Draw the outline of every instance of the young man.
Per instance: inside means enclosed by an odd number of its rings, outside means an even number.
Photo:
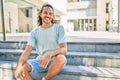
[[[64,55],[65,54],[67,53],[67,47],[65,34],[63,26],[56,24],[53,23],[54,11],[53,7],[49,4],[44,4],[46,5],[43,5],[41,10],[39,14],[38,24],[39,26],[32,31],[30,37],[30,38],[27,45],[25,49],[21,55],[16,68],[15,72],[15,76],[17,79],[24,80],[32,80],[32,78],[29,73],[30,72],[36,72],[47,71],[47,72],[46,76],[41,79],[44,80],[49,80],[58,74],[62,69],[66,62],[66,59]],[[28,59],[33,47],[35,47],[38,54],[38,57],[36,59],[28,60]]]

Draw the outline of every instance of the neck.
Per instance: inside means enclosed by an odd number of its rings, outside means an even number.
[[[52,26],[52,22],[51,24],[42,24],[42,28],[48,28]]]

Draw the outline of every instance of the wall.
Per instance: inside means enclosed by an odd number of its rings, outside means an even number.
[[[105,29],[106,21],[106,4],[105,0],[97,0],[97,30],[100,31],[105,31],[106,27]]]
[[[6,2],[4,5],[4,11],[5,25],[6,31],[8,31],[9,33],[11,27],[11,32],[14,33],[16,33],[16,29],[18,29],[18,8],[17,4],[9,2]]]

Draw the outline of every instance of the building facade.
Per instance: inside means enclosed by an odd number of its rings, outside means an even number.
[[[117,6],[118,8],[118,5],[114,5],[115,2],[116,4],[118,0],[66,0],[68,1],[67,8],[68,16],[67,14],[68,29],[71,31],[108,31],[112,30],[112,31],[114,30],[115,32],[117,28],[115,28],[119,26],[115,24],[114,24],[116,20],[114,19],[119,17],[115,16],[116,15],[119,15],[115,13],[118,13]],[[116,12],[113,11],[113,9],[115,10],[116,8]],[[114,13],[115,15],[113,15]],[[114,26],[115,25],[117,26]]]
[[[55,9],[55,14],[54,18],[56,21],[56,23],[58,23],[62,24],[65,28],[65,30],[69,32],[70,31],[115,31],[113,32],[119,31],[120,33],[120,27],[119,29],[120,21],[119,15],[120,13],[118,11],[120,8],[118,7],[120,2],[119,0],[62,0],[62,3],[61,0],[1,0],[0,0],[0,3],[1,5],[1,2],[2,1],[3,1],[4,14],[4,18],[5,32],[8,33],[20,33],[29,32],[35,27],[37,27],[37,22],[36,24],[37,18],[37,14],[40,10],[42,5],[46,3],[48,3],[52,4]],[[3,19],[2,14],[2,7],[0,6],[0,35],[2,35],[3,31],[3,27],[2,23]]]
[[[64,0],[62,1],[65,3],[58,3],[60,2],[57,2],[61,0],[55,1],[54,0],[54,4],[51,0],[3,0],[4,16],[5,32],[8,33],[17,33],[30,32],[33,28],[37,27],[37,21],[38,13],[40,10],[43,4],[48,3],[52,4],[55,9],[55,14],[54,19],[56,23],[61,23],[62,25],[66,25],[60,21],[63,19],[62,16],[66,15],[66,2],[68,1]],[[65,5],[61,7],[60,7],[56,5],[58,4]],[[0,23],[0,28],[2,28],[2,26]],[[2,29],[0,29],[0,32],[2,32]],[[2,19],[0,19],[1,22]],[[1,11],[0,13],[1,14]],[[0,17],[1,18],[1,16]]]

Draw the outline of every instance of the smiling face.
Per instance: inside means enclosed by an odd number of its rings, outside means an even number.
[[[51,24],[51,21],[52,23],[54,12],[53,14],[53,9],[49,7],[44,7],[41,13],[40,14],[40,15],[42,19],[42,23],[45,24]]]

